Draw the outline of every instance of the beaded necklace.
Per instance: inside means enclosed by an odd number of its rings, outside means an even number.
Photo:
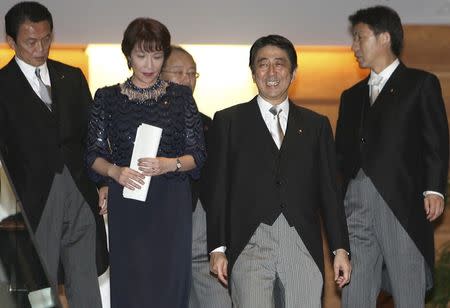
[[[158,78],[156,82],[151,86],[147,88],[142,88],[135,86],[129,77],[124,83],[120,84],[121,93],[129,98],[129,100],[134,101],[141,103],[151,100],[156,100],[166,93],[166,89],[169,84],[165,81]]]

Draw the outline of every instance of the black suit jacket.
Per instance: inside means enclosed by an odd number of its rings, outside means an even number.
[[[69,66],[49,59],[47,63],[52,87],[52,106],[53,112],[49,111],[34,91],[14,59],[12,59],[7,65],[0,70],[0,148],[13,182],[32,228],[35,232],[38,225],[55,173],[62,171],[63,165],[67,166],[76,184],[93,211],[97,224],[97,264],[99,273],[104,272],[108,265],[106,245],[106,235],[103,220],[98,214],[98,195],[95,185],[88,179],[83,159],[88,123],[88,106],[92,101],[87,83],[80,69]]]
[[[232,107],[216,113],[212,127],[206,171],[206,178],[208,183],[207,214],[208,247],[209,251],[220,246],[226,246],[230,272],[235,261],[260,223],[272,224],[282,212],[290,225],[294,226],[320,269],[323,273],[323,257],[320,221],[319,217],[321,212],[323,218],[331,250],[342,248],[349,251],[348,234],[343,205],[337,191],[335,154],[331,128],[327,118],[290,102],[287,130],[280,151],[277,147],[262,117],[256,98],[252,101]]]
[[[400,63],[383,88],[372,107],[370,107],[369,98],[368,77],[342,93],[336,133],[336,141],[339,170],[342,176],[344,194],[350,179],[354,178],[360,167],[372,181],[376,188],[424,256],[428,264],[433,268],[434,260],[433,233],[432,226],[426,219],[423,202],[423,192],[429,190],[446,194],[448,163],[448,125],[439,82],[435,75],[419,70],[411,69]]]

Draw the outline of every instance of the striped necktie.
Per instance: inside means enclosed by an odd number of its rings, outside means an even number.
[[[39,95],[41,99],[45,104],[47,108],[51,111],[52,111],[52,106],[51,91],[51,87],[44,84],[41,77],[39,68],[36,68],[35,73],[39,83]]]
[[[274,115],[275,118],[276,116],[277,127],[276,131],[274,133],[274,139],[278,140],[277,146],[280,148],[284,138],[284,134],[280,121],[280,116],[279,116],[283,109],[277,110],[278,109],[274,106],[269,109],[269,112]]]

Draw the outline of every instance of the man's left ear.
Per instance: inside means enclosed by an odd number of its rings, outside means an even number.
[[[296,77],[297,69],[294,69],[293,73],[292,71],[292,75],[291,82],[289,83],[293,83]]]
[[[390,48],[391,42],[391,37],[389,32],[382,32],[384,33],[380,33],[380,37],[382,41],[381,41],[383,45],[388,45],[389,49]]]

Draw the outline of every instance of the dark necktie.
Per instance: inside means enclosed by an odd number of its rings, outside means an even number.
[[[37,77],[39,84],[39,95],[41,99],[45,104],[47,108],[51,111],[52,110],[51,87],[44,84],[41,77],[39,68],[36,68],[35,73],[35,74]]]
[[[280,118],[279,116],[282,111],[282,109],[281,109],[277,111],[277,108],[274,106],[269,109],[269,112],[273,114],[276,119],[277,125],[277,129],[274,133],[275,136],[273,137],[276,138],[279,142],[279,147],[281,147],[282,141],[283,143],[284,133],[280,122]]]

